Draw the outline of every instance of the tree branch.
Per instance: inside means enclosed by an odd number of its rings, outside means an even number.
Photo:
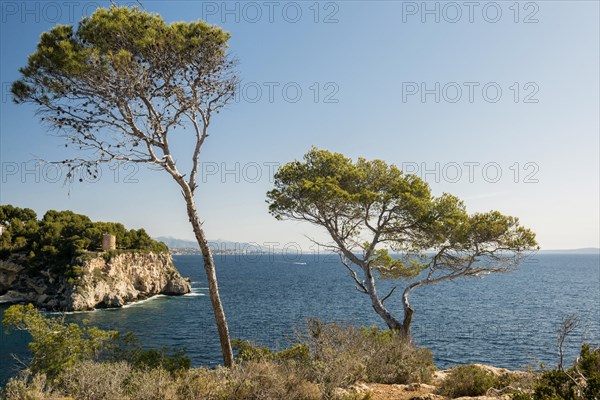
[[[357,285],[357,289],[361,288],[360,289],[363,293],[367,294],[369,293],[363,281],[360,281],[356,272],[350,266],[346,261],[342,254],[339,254],[342,264],[347,268],[350,273],[351,277],[353,278]]]
[[[393,293],[397,288],[397,286],[394,286],[388,294],[381,299],[381,303],[384,304],[385,301],[389,298],[390,298]]]

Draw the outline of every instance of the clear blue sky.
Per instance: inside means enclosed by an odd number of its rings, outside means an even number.
[[[270,187],[271,163],[283,163],[302,156],[313,145],[355,157],[380,158],[423,175],[437,195],[447,191],[464,199],[470,211],[498,210],[518,217],[536,232],[543,249],[599,246],[599,6],[597,1],[549,1],[527,2],[477,2],[471,9],[463,3],[428,2],[424,11],[422,2],[366,1],[315,2],[244,2],[142,1],[144,6],[171,21],[204,19],[231,32],[230,50],[240,61],[241,97],[213,122],[213,131],[203,151],[205,181],[199,190],[198,202],[209,238],[251,242],[307,243],[304,234],[324,238],[307,224],[275,221],[267,212],[265,193]],[[49,169],[35,172],[33,159],[57,160],[70,156],[61,139],[46,134],[32,107],[12,105],[7,89],[35,47],[40,34],[56,23],[74,23],[104,2],[41,2],[1,1],[1,68],[0,153],[2,168],[0,203],[32,208],[41,214],[49,209],[71,209],[99,220],[121,221],[129,227],[144,227],[154,236],[193,237],[178,188],[165,173],[145,170],[104,170],[100,182],[64,186]],[[182,141],[177,148],[183,155],[190,142]],[[221,177],[224,168],[233,171]]]

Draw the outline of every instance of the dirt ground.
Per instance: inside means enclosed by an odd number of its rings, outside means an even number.
[[[436,389],[435,386],[420,384],[404,385],[368,384],[373,400],[408,400],[412,399],[427,400],[443,399],[443,397],[431,393]]]
[[[432,385],[418,383],[405,385],[397,384],[360,384],[354,385],[353,390],[358,393],[363,393],[370,392],[373,400],[442,400],[446,399],[445,397],[435,394],[436,389],[448,375],[449,371],[436,371],[434,374]],[[510,374],[522,374],[522,372],[517,372],[485,365],[475,364],[479,367],[495,375]],[[462,400],[508,400],[511,396],[502,396],[496,397],[481,396],[477,397],[468,397],[458,398]]]

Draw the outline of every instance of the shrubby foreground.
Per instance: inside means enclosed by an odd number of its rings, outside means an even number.
[[[291,347],[278,352],[243,341],[235,341],[237,357],[233,368],[190,368],[190,361],[183,352],[171,349],[142,349],[131,336],[84,325],[66,324],[59,318],[46,318],[32,306],[16,305],[7,310],[3,323],[9,327],[28,331],[33,337],[29,347],[33,355],[28,368],[9,381],[2,395],[7,399],[175,399],[377,399],[392,398],[428,400],[474,396],[494,396],[505,399],[526,400],[598,400],[600,396],[600,350],[584,345],[580,356],[572,367],[564,371],[552,370],[537,372],[513,372],[480,365],[463,365],[447,371],[436,371],[431,352],[416,346],[404,336],[392,331],[326,324],[318,321],[309,321],[306,329]]]

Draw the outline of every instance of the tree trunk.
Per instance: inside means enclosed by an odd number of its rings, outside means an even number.
[[[188,189],[184,188],[183,194],[186,201],[187,211],[196,238],[203,256],[204,267],[207,277],[211,302],[216,321],[223,357],[225,367],[232,367],[234,361],[228,326],[220,297],[214,261],[212,256],[212,252],[210,248],[196,210],[193,193]]]
[[[408,287],[403,294],[402,298],[404,311],[404,317],[402,325],[404,333],[408,336],[410,336],[410,328],[412,320],[412,316],[414,311],[410,304],[408,300],[408,295],[410,291]]]
[[[420,286],[423,286],[429,284],[429,282],[419,281],[407,286],[402,295],[402,299],[404,311],[404,319],[402,324],[403,330],[407,336],[410,336],[410,329],[413,315],[414,311],[409,302],[408,296],[412,290]]]
[[[405,333],[403,324],[398,320],[386,309],[384,305],[381,301],[377,293],[375,282],[372,272],[369,266],[363,266],[363,270],[365,274],[367,290],[371,300],[372,306],[376,313],[381,317],[391,330],[399,331]]]

